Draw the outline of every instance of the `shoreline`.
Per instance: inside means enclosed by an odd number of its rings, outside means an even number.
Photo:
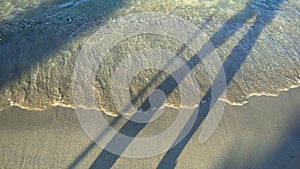
[[[74,106],[61,103],[56,103],[52,104],[49,106],[44,106],[44,108],[34,108],[28,107],[15,103],[11,103],[9,107],[4,108],[0,108],[0,111],[5,111],[5,110],[10,108],[17,107],[24,110],[35,111],[44,111],[53,108],[58,107],[76,109],[93,110],[100,111],[108,115],[113,117],[117,117],[119,113],[109,111],[102,107],[100,109],[96,108],[88,108],[83,106],[79,106],[75,107]],[[300,90],[300,85],[298,86],[294,85],[288,88],[286,88],[278,89],[277,93],[264,93],[266,92],[258,93],[252,93],[248,95],[243,103],[239,103],[230,101],[226,99],[220,98],[218,100],[223,102],[227,105],[240,107],[245,105],[248,103],[249,99],[260,97],[279,97],[282,93],[289,92],[292,90]],[[172,104],[164,104],[164,107],[177,109],[182,108],[188,109],[193,108],[191,109],[197,108],[198,104],[192,107],[179,105],[181,106],[180,107]],[[207,102],[205,100],[202,104]]]
[[[300,114],[300,89],[294,89],[287,92],[283,92],[277,97],[252,97],[245,106],[231,106],[226,104],[221,122],[212,136],[208,141],[202,144],[197,143],[201,127],[197,131],[180,154],[177,160],[176,168],[196,168],[200,166],[207,169],[222,168],[283,168],[296,168],[299,166],[300,150],[300,128],[299,124]],[[23,110],[17,107],[12,107],[0,112],[0,148],[2,151],[0,157],[0,168],[19,168],[22,166],[26,168],[49,168],[49,166],[57,168],[68,168],[71,164],[76,163],[77,168],[88,168],[94,163],[102,149],[93,143],[83,130],[78,120],[75,112],[73,108],[53,107],[43,111],[37,111]],[[164,154],[144,159],[135,159],[120,157],[113,168],[142,168],[146,166],[149,168],[155,168],[162,161]],[[175,120],[168,116],[176,111],[173,109],[168,109],[167,116],[162,117],[162,121],[154,121],[146,129],[141,132],[141,136],[147,136],[155,134],[160,130],[166,129]],[[111,159],[112,155],[108,154],[106,161]],[[111,120],[116,119],[107,115],[106,118]],[[118,129],[122,123],[116,126]]]

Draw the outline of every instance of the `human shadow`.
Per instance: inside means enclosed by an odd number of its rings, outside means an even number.
[[[245,35],[238,43],[227,58],[223,64],[223,67],[225,71],[226,79],[226,84],[228,85],[249,54],[258,37],[268,23],[269,24],[275,16],[277,10],[282,2],[282,0],[277,0],[272,2],[262,2],[253,0],[248,2],[244,10],[239,12],[225,23],[209,40],[212,43],[214,47],[218,47],[224,43],[250,19],[256,15],[256,19],[253,25]],[[202,99],[199,105],[200,113],[196,112],[198,115],[195,123],[185,138],[173,148],[166,153],[159,164],[157,168],[175,168],[177,158],[201,124],[209,111],[209,109],[204,110],[203,107],[202,101],[210,101],[206,104],[215,105],[209,100],[211,93],[211,88]],[[114,147],[117,146],[120,153],[124,152],[127,147],[132,141],[147,124],[145,123],[136,123],[130,120],[118,131],[131,137],[131,140],[124,140],[123,145],[117,144],[120,138],[119,134],[114,136],[107,145]],[[104,148],[89,168],[110,168],[113,166],[120,156],[110,153]],[[175,89],[178,85],[176,81],[170,75],[159,85],[155,88],[163,91],[166,96],[169,96]],[[186,62],[186,65],[191,69],[201,62],[200,58],[196,55]],[[149,107],[149,96],[144,103],[139,108]],[[217,96],[219,97],[223,93],[227,86],[218,90]],[[154,107],[160,107],[164,103],[161,101]],[[203,51],[207,52],[206,56],[213,51],[204,50],[205,45],[204,44]],[[173,74],[180,73],[182,69],[178,69]],[[223,75],[218,72],[217,78],[221,76]],[[260,3],[265,3],[262,5],[258,4]],[[190,119],[190,121],[194,121],[194,119]],[[217,84],[217,81],[212,82]]]
[[[68,168],[72,168],[76,167],[91,150],[96,146],[96,142],[100,141],[106,135],[110,128],[106,127],[101,133],[95,140],[95,142],[90,143],[73,161],[68,167]],[[149,88],[153,88],[156,83],[155,82],[162,76],[162,72],[158,72],[146,86],[141,90],[138,93],[131,101],[132,105],[137,105],[138,99],[144,96]],[[192,42],[188,41],[187,44],[183,44],[172,59],[171,58],[162,70],[166,70],[168,66],[171,66],[174,60],[173,58],[180,57],[181,54],[188,48],[188,44]],[[144,110],[148,110],[149,109],[151,105],[148,99],[146,99],[144,103],[139,107]],[[122,117],[123,116],[119,115],[112,122],[108,125],[113,127],[113,126],[117,124],[122,118]],[[168,88],[169,84],[166,83],[169,83],[176,84],[174,87],[177,86],[176,82],[175,83],[174,79],[170,78],[168,82],[166,79],[164,83],[165,84],[161,85]],[[126,112],[129,110],[129,106],[131,106],[131,105],[126,105],[122,112]],[[207,20],[200,26],[203,27],[211,20],[211,18]],[[108,157],[115,157],[115,155],[109,152],[104,152],[110,156]],[[198,32],[194,35],[197,36]],[[107,163],[107,164],[109,168],[109,163]]]
[[[75,0],[52,0],[54,1],[41,2],[38,6],[30,8],[26,11],[17,14],[13,17],[6,19],[1,18],[0,23],[0,65],[1,69],[0,74],[0,89],[21,78],[24,73],[38,63],[51,59],[50,55],[58,51],[68,43],[80,36],[86,32],[92,31],[92,27],[97,26],[106,20],[107,16],[110,16],[114,11],[123,7],[124,3],[122,0],[114,0],[110,1],[102,0],[93,0],[89,1]]]
[[[231,81],[236,73],[238,71],[249,54],[257,39],[267,24],[269,24],[275,16],[280,4],[284,1],[282,0],[277,0],[270,4],[271,2],[262,5],[255,9],[253,5],[260,1],[250,1],[242,12],[234,16],[233,18],[226,22],[219,32],[218,32],[210,39],[214,46],[218,46],[225,42],[229,38],[232,33],[225,33],[225,38],[222,38],[222,32],[226,32],[231,25],[236,25],[236,19],[242,17],[239,15],[246,16],[254,16],[256,13],[257,15],[254,23],[249,30],[244,36],[238,43],[227,58],[223,64],[224,69],[226,77],[226,84],[228,85]],[[198,115],[195,123],[192,128],[184,139],[178,144],[173,148],[167,152],[161,160],[157,167],[158,168],[175,168],[177,159],[182,151],[201,124],[205,118],[209,111],[209,108],[199,113],[202,115]],[[216,95],[218,98],[224,92],[227,86],[222,89],[218,89]],[[204,97],[205,98],[209,97],[211,90],[211,88]],[[216,103],[212,103],[210,99],[208,104],[214,105]],[[241,27],[242,23],[237,23],[238,27]],[[216,79],[221,75],[219,72]],[[212,82],[217,84],[217,81]],[[234,31],[238,31],[235,28]],[[194,119],[190,119],[191,122]],[[246,21],[246,19],[243,20]]]
[[[73,163],[69,164],[67,168],[70,169],[75,168],[88,153],[96,146],[98,145],[95,142],[101,141],[99,140],[103,139],[108,131],[108,129],[106,129],[98,136],[97,137],[97,138],[84,149],[72,162]],[[108,125],[113,126],[120,120],[121,116],[119,116],[115,118],[110,122],[110,124]]]

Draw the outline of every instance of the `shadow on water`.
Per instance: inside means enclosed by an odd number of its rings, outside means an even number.
[[[91,27],[101,23],[114,11],[122,7],[124,2],[120,0],[110,1],[101,0],[99,1],[71,1],[69,4],[64,1],[56,1],[48,3],[42,3],[37,7],[25,13],[16,16],[9,20],[0,21],[0,33],[1,37],[0,46],[0,64],[1,68],[0,77],[0,90],[8,83],[16,80],[28,69],[39,62],[49,59],[49,55],[54,52],[59,50],[65,44],[71,41]],[[257,14],[256,21],[249,31],[238,44],[224,63],[225,70],[228,84],[238,70],[249,53],[259,35],[265,26],[272,20],[281,1],[277,0],[272,1],[271,10],[267,7],[259,6],[259,0],[249,2],[245,10],[240,12],[228,21],[218,32],[214,34],[210,40],[215,47],[217,47],[225,42],[230,37],[248,20]],[[158,167],[165,167],[170,168],[170,165],[176,166],[176,159],[205,117],[207,112],[203,112],[197,118],[197,120],[189,134],[174,148],[166,153]],[[103,150],[91,166],[91,168],[111,168],[119,157],[115,155]],[[129,120],[119,131],[134,137],[144,128],[146,124],[130,122]],[[164,90],[166,97],[178,86],[170,76],[156,89]],[[75,166],[95,144],[90,144],[74,161],[70,166],[70,168]],[[194,56],[187,64],[192,69],[201,61]],[[202,100],[206,100],[210,93],[209,91]],[[130,141],[121,147],[125,150]],[[114,137],[110,143],[114,145]],[[116,117],[115,122],[120,119]],[[99,138],[103,137],[102,133]]]
[[[261,1],[253,1],[255,0],[249,2],[244,10],[240,12],[231,19],[227,21],[221,29],[210,39],[214,46],[216,47],[220,45],[226,41],[231,35],[241,27],[243,23],[239,23],[239,19],[245,17],[249,17],[241,20],[245,22],[252,17],[256,15],[256,18],[254,23],[248,31],[242,38],[231,52],[223,64],[223,67],[225,71],[226,79],[226,84],[228,85],[247,57],[255,43],[255,42],[267,24],[269,24],[275,16],[280,4],[284,1],[282,0],[275,0],[269,3]],[[157,168],[174,168],[178,157],[193,135],[199,127],[206,116],[210,110],[206,110],[201,113],[201,117],[199,114],[193,127],[184,139],[177,145],[166,153],[160,162]],[[221,96],[224,91],[226,88],[219,90],[217,96]],[[209,97],[211,88],[208,93],[203,98]],[[231,33],[224,33],[230,29]],[[259,2],[264,3],[263,5],[260,5]],[[208,103],[213,105],[215,103]],[[213,83],[217,83],[215,80]],[[220,74],[216,77],[220,76]]]
[[[162,78],[162,71],[161,71],[157,73],[146,86],[144,86],[142,90],[138,91],[137,95],[131,100],[131,104],[133,105],[137,105],[137,102],[138,100],[146,95],[146,91],[151,88],[155,87],[156,82],[161,76]],[[191,39],[186,43],[188,44],[184,44],[181,46],[172,59],[170,59],[166,65],[162,70],[167,70],[168,67],[173,64],[174,59],[173,58],[179,57],[181,57],[182,53],[187,49],[190,43],[192,43],[193,39]],[[150,100],[144,100],[148,103],[147,104],[143,104],[143,106],[148,106],[146,107],[140,107],[145,111],[149,109],[149,107],[150,103],[148,101]],[[198,27],[202,28],[200,27],[205,27],[207,23],[211,22],[211,18],[209,18]],[[171,83],[172,85],[174,79],[170,79],[170,80],[173,80],[169,82],[166,80],[168,80],[167,78],[164,83],[166,85],[166,89],[170,85],[166,83]],[[131,105],[127,105],[123,111],[124,112],[128,112],[129,106]],[[198,36],[200,32],[195,32],[194,35],[196,37]],[[177,83],[176,81],[175,84]]]
[[[50,54],[58,50],[67,43],[73,40],[77,36],[86,31],[93,26],[100,24],[113,12],[121,7],[125,3],[121,0],[110,1],[102,0],[97,1],[70,1],[69,4],[64,1],[54,1],[50,3],[42,3],[37,7],[23,14],[18,15],[9,20],[0,21],[0,35],[1,39],[0,44],[0,64],[1,68],[0,77],[0,89],[4,87],[7,83],[17,80],[24,72],[37,63],[47,59]],[[210,40],[214,47],[217,47],[225,42],[250,19],[256,15],[256,19],[253,25],[239,42],[223,64],[226,76],[226,82],[228,85],[243,63],[250,52],[256,40],[267,24],[271,22],[283,0],[275,0],[269,1],[257,0],[253,0],[248,2],[244,10],[239,12],[224,24],[222,28],[211,37]],[[176,165],[176,161],[182,151],[207,115],[208,111],[203,109],[204,106],[200,104],[200,112],[192,128],[185,138],[177,145],[166,153],[159,164],[157,168],[174,168]],[[91,168],[111,168],[119,158],[119,156],[103,150],[91,165]],[[147,125],[143,123],[135,123],[129,120],[118,132],[125,133],[129,136],[134,137]],[[156,88],[163,91],[167,97],[178,85],[170,75],[167,79]],[[74,161],[69,168],[75,167],[86,154],[92,149],[95,144],[93,143],[84,150]],[[194,56],[186,64],[192,69],[201,62],[198,57]],[[116,135],[110,142],[109,145],[114,145],[118,139]],[[124,151],[131,141],[125,143],[119,148]],[[210,91],[201,99],[206,101],[210,96]],[[99,135],[99,140],[106,133]],[[220,90],[219,97],[225,89]],[[115,123],[119,120],[118,116],[113,123]],[[141,107],[145,106],[148,102],[147,100]],[[279,147],[278,151],[282,151]]]
[[[282,0],[279,0],[267,3],[260,1],[251,1],[247,4],[245,9],[237,14],[225,23],[223,27],[216,33],[212,36],[210,40],[215,48],[227,41],[237,30],[241,28],[243,24],[256,15],[256,20],[252,26],[242,39],[241,39],[223,64],[225,70],[226,78],[226,83],[229,84],[235,74],[240,68],[242,64],[245,60],[254,45],[256,40],[266,25],[270,23],[275,16],[277,10],[282,2]],[[157,168],[174,168],[176,165],[176,161],[182,151],[207,115],[208,110],[203,110],[200,106],[201,115],[198,115],[196,121],[187,136],[177,145],[172,149],[167,152],[162,159]],[[110,153],[105,150],[103,150],[91,166],[91,168],[111,168],[119,157],[119,156]],[[136,123],[134,128],[130,127],[131,129],[130,135],[135,136],[144,128],[146,124],[140,124]],[[168,86],[168,88],[162,88],[163,84],[170,80],[169,77],[161,84],[156,88],[163,90],[167,96],[173,91],[176,86]],[[201,61],[197,58],[199,57],[194,57],[186,64],[192,69]],[[121,128],[120,132],[128,131],[129,127],[133,125],[133,122],[129,121]],[[123,144],[121,148],[123,152],[130,143],[130,142]],[[210,96],[210,90],[209,90],[202,100],[207,100]],[[113,138],[110,142],[110,145],[114,145],[117,138]],[[222,94],[225,88],[219,91],[218,96]],[[217,77],[222,75],[219,74]]]
[[[244,10],[239,12],[225,23],[210,39],[210,41],[214,47],[218,47],[224,43],[250,19],[256,16],[255,22],[234,48],[223,64],[226,77],[226,84],[228,85],[249,54],[261,32],[262,32],[266,25],[270,23],[275,16],[278,9],[283,0],[275,0],[266,2],[258,0],[253,0],[248,2]],[[186,137],[178,144],[164,155],[157,168],[174,168],[178,157],[193,135],[202,123],[209,111],[210,110],[205,109],[203,104],[199,104],[201,113],[198,114],[196,121]],[[103,149],[90,167],[91,168],[110,168],[113,166],[120,156],[111,153]],[[129,121],[118,131],[124,134],[125,133],[129,136],[136,137],[141,130],[147,125],[143,123],[137,123]],[[168,76],[161,84],[155,88],[163,91],[167,97],[177,86],[177,84],[171,76]],[[186,63],[191,70],[202,61],[195,55]],[[131,143],[133,139],[126,142],[124,141],[123,145],[118,145],[118,147],[121,153],[125,151],[126,147]],[[117,145],[119,139],[117,135],[110,140],[108,145],[111,146]],[[81,160],[89,147],[73,162],[72,166]],[[201,102],[210,98],[211,90],[209,90],[203,98]],[[223,93],[226,87],[219,90],[217,96],[219,97]],[[140,107],[142,108],[149,104],[148,97],[145,102]],[[218,73],[217,79],[222,74]],[[161,107],[162,103],[156,106]],[[210,102],[207,104],[215,104]],[[213,83],[217,83],[215,80]]]
[[[0,90],[6,85],[17,80],[27,71],[36,65],[38,63],[50,59],[50,55],[58,51],[68,43],[85,32],[90,30],[91,28],[100,24],[115,11],[123,7],[126,4],[121,0],[93,0],[89,1],[79,0],[71,0],[67,1],[59,0],[55,0],[51,1],[43,1],[36,7],[22,13],[16,14],[13,18],[0,20],[0,65],[1,69],[0,74]]]
[[[146,86],[141,90],[138,93],[131,101],[131,105],[136,105],[139,98],[143,97],[148,89],[154,87],[155,83],[155,81],[159,79],[162,75],[162,72],[158,72]],[[68,167],[69,169],[76,167],[80,162],[96,145],[93,141],[84,149]],[[177,85],[177,82],[170,76],[160,85],[160,89],[165,92],[167,91],[170,85],[175,85],[171,88],[175,89]],[[187,49],[188,45],[191,42],[187,42],[188,44],[183,44],[175,55],[175,57],[178,57]],[[148,110],[151,105],[148,99],[146,99],[144,103],[139,107],[143,109],[144,110]],[[106,128],[95,140],[95,142],[100,141],[105,135],[108,132],[109,128]],[[119,116],[118,116],[111,122],[109,126],[113,126],[123,117]],[[134,133],[128,132],[128,128],[125,128],[125,129],[118,131],[128,136],[130,136]],[[132,123],[126,123],[128,127],[130,126],[134,129],[129,130],[129,131],[133,131],[137,130],[135,128],[136,124],[140,124],[138,123],[134,123],[133,121],[132,125],[129,125]],[[105,151],[104,154],[110,154],[106,156],[110,158],[114,157],[119,158],[115,155],[110,153],[104,150],[102,151]],[[173,63],[173,59],[169,60],[166,66],[163,70],[164,70]],[[200,27],[203,27],[212,19],[210,18],[204,22]],[[130,105],[127,105],[123,111],[123,112],[127,112],[128,109]],[[107,168],[109,168],[110,163],[107,163]],[[100,167],[105,167],[102,163]],[[198,36],[196,35],[200,32],[196,32],[195,36]],[[107,155],[102,155],[105,156]]]

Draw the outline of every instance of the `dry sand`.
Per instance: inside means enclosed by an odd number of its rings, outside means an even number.
[[[226,105],[224,115],[216,131],[208,141],[202,144],[198,144],[199,129],[194,135],[178,158],[176,164],[176,168],[187,168],[191,169],[195,168],[215,168],[219,169],[228,168],[288,168],[293,169],[299,168],[300,164],[300,89],[292,89],[291,91],[283,92],[277,97],[251,97],[248,103],[242,107]],[[0,168],[67,168],[74,164],[77,168],[88,168],[95,162],[102,149],[93,143],[83,131],[77,119],[75,111],[69,108],[54,107],[44,111],[34,111],[24,110],[16,107],[12,107],[0,112]],[[156,168],[163,157],[163,155],[142,159],[133,159],[121,157],[115,163],[112,168],[136,168],[141,169]],[[108,161],[115,156],[108,155],[103,161]],[[168,123],[155,123],[161,125],[157,127],[163,128]],[[151,133],[151,126],[150,129],[146,129],[142,134]],[[163,167],[170,168],[171,162]],[[105,168],[105,166],[98,166],[98,168]]]

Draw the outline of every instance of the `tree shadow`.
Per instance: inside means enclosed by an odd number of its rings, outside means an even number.
[[[54,1],[42,2],[36,7],[22,13],[16,14],[13,18],[0,20],[0,65],[1,69],[0,74],[0,90],[6,85],[19,79],[25,72],[38,63],[50,59],[50,55],[58,51],[68,43],[75,39],[87,31],[92,31],[91,28],[99,25],[109,16],[115,11],[123,7],[124,3],[122,0],[114,0],[110,1],[102,0],[93,0],[89,1],[73,0],[66,1],[62,0],[52,0]]]
[[[240,68],[252,49],[257,39],[267,24],[269,24],[275,16],[278,9],[283,0],[275,0],[271,2],[266,2],[257,0],[253,0],[248,2],[244,10],[239,12],[225,23],[209,40],[215,48],[224,43],[249,20],[256,15],[256,20],[252,26],[242,38],[228,56],[223,64],[223,67],[225,71],[227,85],[229,84],[236,73]],[[197,116],[196,120],[190,131],[182,141],[164,155],[157,167],[158,168],[174,168],[178,157],[207,115],[210,109],[205,108],[205,105],[214,105],[215,103],[210,101],[211,93],[211,88],[204,96],[199,104],[199,112],[201,113],[195,112]],[[115,135],[107,145],[114,147],[117,146],[121,153],[124,152],[127,147],[131,142],[147,124],[145,123],[136,123],[129,120],[119,131],[119,132],[131,137],[131,140],[125,140],[122,145],[118,144],[119,136]],[[120,156],[111,153],[105,150],[105,147],[91,165],[90,168],[110,168],[113,166]],[[170,75],[159,85],[155,88],[163,91],[167,97],[174,91],[178,84]],[[191,69],[201,62],[200,58],[196,55],[186,62],[186,65]],[[204,45],[199,53],[206,53],[207,57],[212,51],[208,51],[204,49],[207,45]],[[149,107],[149,96],[144,103],[139,108]],[[220,97],[225,90],[227,86],[218,90],[217,97]],[[222,76],[221,70],[220,69],[216,79]],[[80,161],[84,155],[82,154],[75,160]],[[162,100],[156,107],[162,106],[163,102]],[[173,73],[175,74],[181,71],[180,68]],[[201,101],[209,101],[204,105]],[[213,81],[212,85],[218,81]],[[190,119],[190,121],[194,121],[194,119]]]

